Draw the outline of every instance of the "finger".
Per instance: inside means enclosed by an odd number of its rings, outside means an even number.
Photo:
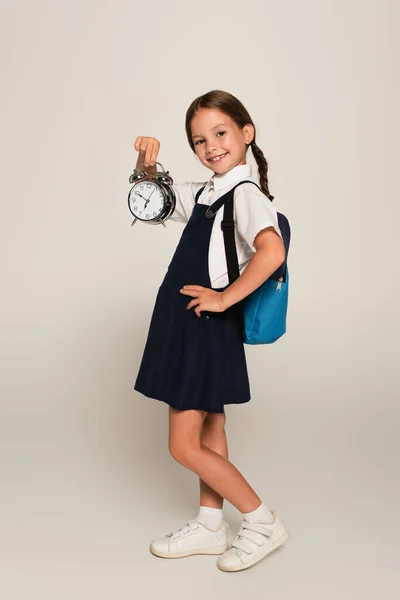
[[[136,151],[139,151],[142,138],[142,136],[138,136],[140,137],[137,137],[134,143],[134,147]]]
[[[186,285],[181,289],[186,290],[191,290],[200,291],[206,289],[207,289],[202,286],[196,285]]]
[[[141,140],[139,146],[139,152],[142,158],[143,158],[146,151],[147,145],[147,138],[145,137],[141,137],[140,140]]]
[[[194,312],[196,313],[198,317],[201,317],[201,310],[203,310],[198,307]]]
[[[145,160],[145,166],[149,166],[150,162],[150,159],[152,151],[152,142],[150,141],[148,141],[146,148],[146,152],[144,162]]]
[[[141,139],[139,147],[139,151],[141,154],[142,158],[144,158],[148,145],[148,138],[143,136],[139,139]]]
[[[200,304],[200,300],[196,299],[195,299],[191,301],[190,301],[186,308],[188,310]]]
[[[153,142],[151,141],[149,141],[146,149],[145,162],[145,166],[149,166],[150,164],[150,159],[152,154],[153,148]]]
[[[158,140],[157,139],[154,143],[152,154],[150,159],[150,163],[151,165],[155,165],[157,157],[159,150],[160,144]]]
[[[187,290],[181,290],[181,294],[184,295],[195,297],[198,297],[200,294],[200,292],[193,291]]]

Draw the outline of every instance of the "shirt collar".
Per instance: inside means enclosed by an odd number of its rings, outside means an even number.
[[[250,178],[252,174],[252,164],[245,164],[243,165],[239,165],[233,168],[227,172],[222,174],[214,174],[209,180],[209,186],[217,191],[231,184],[233,184],[242,179]]]

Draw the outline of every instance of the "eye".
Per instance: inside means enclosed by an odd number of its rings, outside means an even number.
[[[199,145],[197,144],[202,143],[205,141],[202,139],[198,140],[193,144],[195,145]],[[219,135],[219,134],[223,135],[227,132],[224,131],[220,131],[216,134]]]

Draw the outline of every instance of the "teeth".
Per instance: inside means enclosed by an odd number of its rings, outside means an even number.
[[[221,160],[221,158],[222,158],[227,154],[225,153],[226,154],[219,156],[221,157],[217,157],[213,159],[210,159],[211,162],[215,162]]]

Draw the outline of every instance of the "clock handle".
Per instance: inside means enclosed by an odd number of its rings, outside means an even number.
[[[157,165],[158,164],[162,167],[162,171],[165,172],[164,169],[163,165],[159,162],[154,163]],[[140,171],[145,163],[144,162],[140,165],[139,169],[135,169],[138,170]]]
[[[165,171],[163,166],[158,160],[155,164],[161,166],[162,170],[155,173],[154,178],[159,181],[170,186],[174,185],[173,184],[173,178],[170,176],[169,171]],[[135,168],[132,174],[129,178],[129,182],[133,183],[140,180],[145,178],[148,175],[146,171],[142,171],[142,168],[145,163],[143,162],[139,168]]]

